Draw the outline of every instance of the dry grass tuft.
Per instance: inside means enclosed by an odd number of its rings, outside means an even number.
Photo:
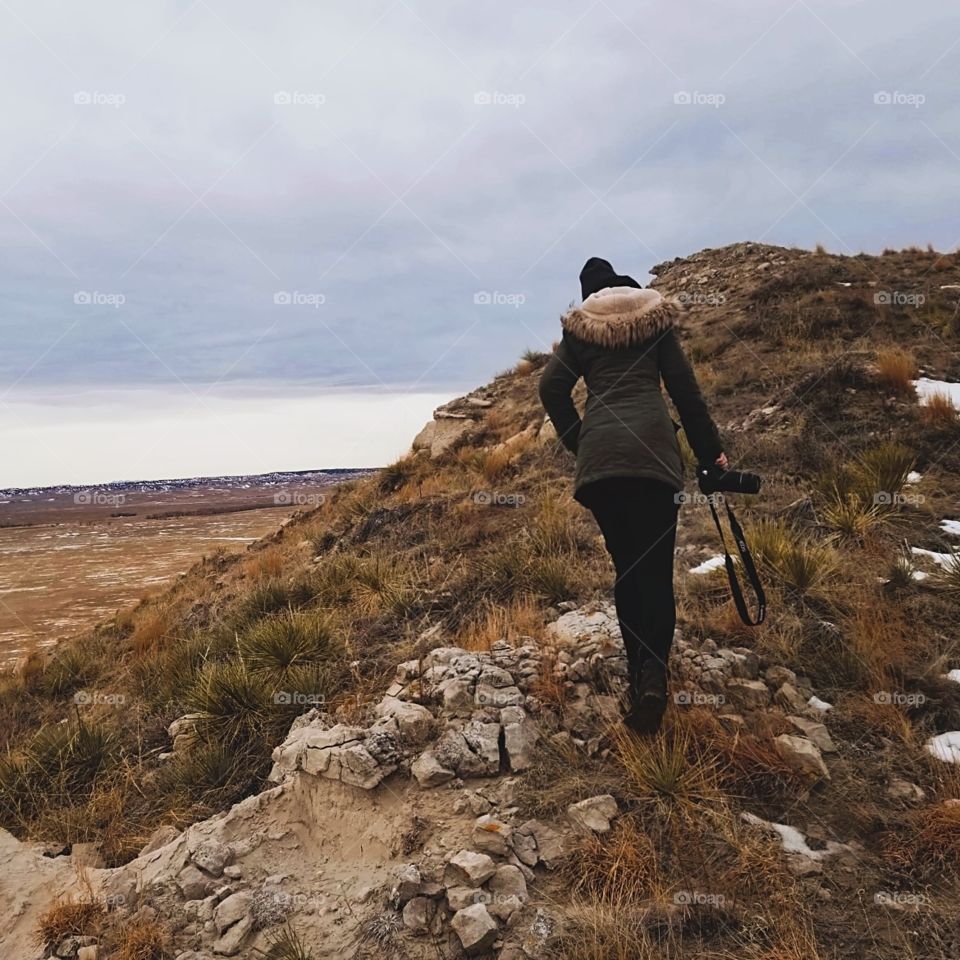
[[[912,381],[916,378],[918,370],[916,360],[912,354],[898,347],[888,347],[878,351],[877,358],[877,371],[879,380],[888,388],[899,394],[909,394],[913,392]]]
[[[483,605],[476,618],[469,621],[459,636],[458,645],[468,650],[477,651],[489,650],[495,641],[504,640],[514,645],[528,638],[540,639],[544,626],[544,614],[535,598],[527,595],[521,595],[502,605],[489,600]]]
[[[703,814],[706,808],[719,808],[724,801],[720,786],[720,759],[699,739],[690,724],[675,722],[655,738],[639,738],[623,727],[614,732],[614,754],[623,771],[624,779],[622,790],[633,801],[665,818],[693,819]]]
[[[904,828],[889,831],[883,838],[883,851],[889,864],[897,870],[915,876],[960,876],[960,798],[947,798],[925,806],[908,814]]]
[[[920,415],[924,423],[936,429],[949,429],[957,426],[958,411],[949,395],[939,392],[931,395],[920,408]]]
[[[582,839],[570,858],[562,865],[562,875],[575,892],[587,894],[600,902],[612,904],[637,902],[652,895],[658,886],[659,870],[658,855],[652,839],[635,818],[627,816],[620,818],[608,836],[591,835]]]
[[[262,581],[280,577],[283,573],[285,568],[284,559],[280,551],[274,547],[271,547],[260,551],[246,561],[244,567],[246,574],[255,581]]]
[[[98,936],[103,926],[106,914],[103,903],[92,898],[81,899],[58,899],[39,917],[36,928],[35,941],[39,947],[55,946],[69,936]]]
[[[138,656],[145,656],[155,653],[162,645],[171,627],[170,617],[166,611],[158,610],[149,614],[137,623],[130,640],[133,651]]]
[[[766,802],[777,802],[795,795],[804,784],[804,778],[789,767],[775,750],[769,730],[738,730],[725,726],[713,710],[695,708],[684,710],[678,722],[685,728],[687,736],[697,743],[702,754],[711,759],[716,775],[716,785],[729,798],[758,800]]]
[[[644,912],[638,908],[625,908],[621,905],[613,906],[585,901],[566,911],[567,923],[563,932],[550,943],[550,955],[558,960],[654,960],[662,955],[651,944],[644,931]]]
[[[112,938],[115,946],[109,955],[111,960],[167,960],[172,957],[170,939],[164,927],[155,921],[147,919],[143,919],[121,924]]]

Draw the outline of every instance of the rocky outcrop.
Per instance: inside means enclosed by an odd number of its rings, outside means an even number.
[[[422,429],[413,440],[412,449],[414,453],[426,451],[432,459],[436,459],[472,432],[494,402],[488,390],[480,390],[449,402],[436,409],[432,418]]]
[[[521,771],[529,765],[540,730],[525,708],[532,679],[538,674],[542,653],[536,645],[528,644],[515,648],[501,641],[488,652],[472,652],[456,647],[438,647],[421,660],[401,663],[385,696],[370,709],[371,719],[367,726],[347,726],[316,710],[296,720],[286,740],[274,751],[271,778],[276,783],[300,771],[371,790],[402,765],[423,788],[436,787],[454,778],[491,777],[503,770]],[[423,742],[436,735],[425,749]]]

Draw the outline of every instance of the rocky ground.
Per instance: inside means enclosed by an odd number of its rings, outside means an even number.
[[[606,835],[622,810],[609,792],[586,797],[550,820],[523,817],[516,802],[517,787],[545,740],[590,756],[609,753],[617,735],[626,664],[613,609],[603,604],[568,610],[551,623],[545,642],[495,643],[489,653],[439,645],[422,659],[399,664],[393,684],[360,723],[312,710],[297,720],[276,750],[267,788],[222,814],[183,830],[162,827],[135,860],[114,870],[76,862],[89,849],[58,857],[41,844],[19,843],[3,833],[3,884],[16,901],[3,940],[9,956],[35,956],[34,927],[39,913],[83,874],[90,891],[126,919],[159,921],[174,934],[172,955],[181,960],[260,956],[285,921],[294,919],[313,956],[334,958],[366,950],[369,956],[435,957],[438,943],[447,955],[549,958],[551,938],[564,921],[555,904],[550,876],[584,835]],[[759,712],[781,716],[794,732],[776,737],[777,753],[811,783],[830,779],[830,764],[837,751],[829,731],[829,705],[817,699],[809,680],[782,666],[764,663],[749,649],[689,643],[678,632],[674,653],[674,709],[709,704],[733,731]],[[784,860],[797,876],[811,876],[857,864],[857,846],[830,838],[811,847],[801,830],[745,811],[742,818],[757,830],[780,838]],[[96,960],[95,938],[71,936],[53,946],[54,957]],[[190,716],[171,724],[171,753],[190,737]],[[562,709],[543,699],[544,677],[563,694]],[[670,904],[674,913],[710,908],[681,898]],[[891,789],[909,792],[920,789],[900,780]]]

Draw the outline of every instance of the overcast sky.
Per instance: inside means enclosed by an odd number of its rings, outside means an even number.
[[[74,4],[42,0],[0,0],[0,96],[5,126],[0,148],[0,445],[0,485],[108,480],[129,461],[136,476],[217,472],[198,438],[218,435],[229,469],[264,461],[240,450],[275,451],[277,468],[372,465],[394,458],[437,401],[484,382],[530,347],[546,348],[557,334],[559,313],[578,295],[577,272],[587,256],[600,255],[644,281],[651,264],[747,238],[852,253],[920,243],[951,251],[960,239],[959,12],[941,1],[738,0],[667,5],[611,0],[542,3],[361,0],[266,4],[241,0]],[[351,423],[353,446],[324,442],[323,409]],[[181,433],[153,430],[156,417],[181,410]],[[125,462],[116,449],[136,442],[137,424],[152,437]],[[271,429],[271,415],[289,422],[302,409],[301,430]],[[89,443],[66,442],[87,424]],[[237,420],[253,403],[261,415]]]

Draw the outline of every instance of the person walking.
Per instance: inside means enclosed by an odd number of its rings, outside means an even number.
[[[625,724],[637,734],[655,734],[667,707],[668,663],[676,619],[673,566],[677,519],[683,484],[682,461],[676,431],[661,390],[661,379],[675,406],[697,462],[729,468],[720,438],[676,332],[680,307],[626,275],[618,275],[608,260],[590,258],[580,273],[582,303],[562,316],[563,336],[540,378],[539,397],[564,446],[576,456],[574,498],[594,514],[616,570],[614,598],[627,658],[629,691]],[[572,399],[572,390],[582,376],[588,392],[582,420]]]

